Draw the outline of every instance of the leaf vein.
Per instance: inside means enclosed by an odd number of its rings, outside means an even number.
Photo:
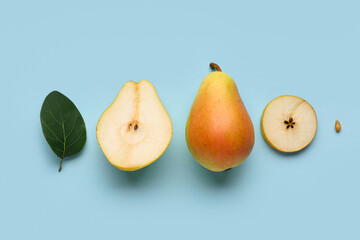
[[[76,122],[79,116],[80,115],[78,115],[75,120],[72,128],[66,136],[65,138],[69,137],[70,135],[73,131],[76,125]]]
[[[50,114],[57,123],[61,126],[61,123],[56,119],[51,110],[51,109],[50,105],[46,102],[46,103],[48,107],[49,111],[45,111],[45,112],[50,113]]]
[[[56,135],[47,124],[43,121],[41,122],[45,125],[44,126],[48,128],[48,129],[52,134],[55,138],[56,139],[62,143],[65,143],[60,139],[56,136]]]
[[[79,140],[83,133],[85,128],[84,128],[79,135],[77,139],[72,142],[72,143],[65,147],[67,148],[64,149],[67,149],[77,142]]]

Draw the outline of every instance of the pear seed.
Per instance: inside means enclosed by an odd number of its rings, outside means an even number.
[[[341,125],[339,121],[337,120],[336,119],[335,128],[337,132],[340,132],[341,128]]]

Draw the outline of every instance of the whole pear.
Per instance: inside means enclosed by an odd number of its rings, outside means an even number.
[[[203,81],[199,89],[190,111],[187,122],[186,129],[186,139],[189,150],[193,157],[204,167],[212,171],[217,172],[228,170],[243,163],[251,152],[254,144],[254,128],[252,122],[239,94],[238,89],[233,79],[228,74],[221,72],[220,66],[211,62],[210,67],[217,70],[207,75]]]

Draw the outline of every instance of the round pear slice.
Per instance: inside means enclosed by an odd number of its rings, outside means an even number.
[[[150,164],[160,157],[164,152],[168,146],[171,140],[173,130],[171,120],[160,100],[153,85],[145,79],[137,83],[130,81],[124,84],[118,95],[112,104],[107,108],[98,121],[96,133],[98,142],[105,155],[111,164],[122,170],[129,171],[137,170]]]
[[[282,152],[295,152],[301,150],[310,144],[315,136],[317,128],[317,119],[315,111],[309,103],[300,97],[286,95],[275,98],[267,105],[264,110],[261,121],[261,132],[266,142],[273,148]]]

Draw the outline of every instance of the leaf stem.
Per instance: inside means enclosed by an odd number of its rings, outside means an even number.
[[[210,66],[211,68],[216,70],[220,72],[222,71],[220,67],[220,66],[215,63],[210,63]]]
[[[61,172],[62,168],[62,164],[64,159],[63,157],[60,162],[59,172]]]

